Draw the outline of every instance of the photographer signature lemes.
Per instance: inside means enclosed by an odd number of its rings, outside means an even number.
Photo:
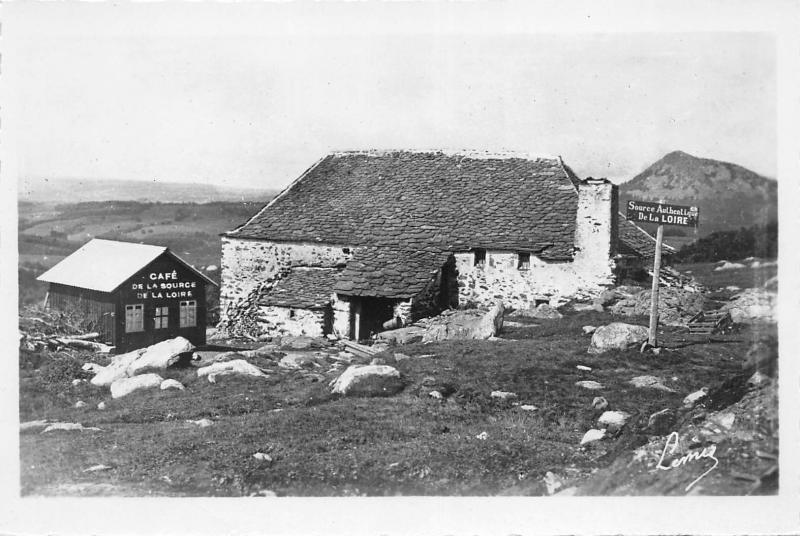
[[[705,447],[700,451],[696,450],[690,451],[683,456],[674,459],[668,464],[664,464],[664,459],[669,455],[675,454],[679,446],[679,436],[677,432],[672,432],[668,437],[665,445],[657,465],[656,470],[662,470],[667,471],[707,459],[713,460],[714,464],[698,477],[685,487],[685,491],[689,491],[692,487],[719,465],[719,460],[715,457],[716,449],[716,445]]]

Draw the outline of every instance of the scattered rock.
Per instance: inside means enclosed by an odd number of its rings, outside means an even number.
[[[593,390],[599,390],[605,387],[597,381],[589,380],[583,380],[575,383],[575,385],[586,389]]]
[[[116,399],[127,395],[137,390],[151,388],[160,386],[163,378],[154,372],[131,377],[124,377],[113,382],[110,387],[112,398]]]
[[[659,302],[658,306],[659,322],[665,325],[677,325],[682,326],[686,325],[691,317],[702,311],[705,299],[703,293],[681,288],[669,287],[662,287],[659,292]],[[649,315],[651,306],[651,291],[640,291],[631,297],[621,300],[609,308],[611,313],[629,316],[644,316]]]
[[[208,376],[208,380],[211,384],[216,382],[216,377],[224,375],[237,374],[258,377],[267,377],[267,375],[257,367],[244,360],[235,360],[219,363],[217,363],[197,369],[197,373],[198,377]]]
[[[628,383],[635,387],[640,388],[649,388],[666,391],[667,392],[675,392],[674,390],[664,385],[664,379],[649,375],[643,375],[632,378]]]
[[[582,371],[591,372],[592,370],[592,368],[587,366],[581,365],[576,365],[576,367],[577,369]]]
[[[429,392],[429,396],[432,398],[437,399],[442,399],[443,397],[442,393],[440,391],[434,390]]]
[[[179,337],[163,341],[144,349],[140,349],[113,357],[111,363],[107,366],[99,369],[95,368],[97,372],[91,383],[98,386],[109,386],[117,380],[134,376],[146,370],[162,370],[175,363],[182,352],[188,352],[194,349],[194,345],[183,337]]]
[[[525,309],[514,312],[518,316],[541,319],[558,319],[564,317],[557,309],[546,303],[542,303],[534,308]]]
[[[250,497],[276,497],[278,496],[274,491],[266,489],[262,489],[257,491],[250,494]]]
[[[605,290],[598,296],[593,300],[593,305],[602,307],[606,307],[611,305],[618,301],[621,297],[613,290]]]
[[[726,261],[722,261],[722,264],[714,268],[714,271],[724,271],[729,270],[746,268],[747,266],[741,263],[732,262]]]
[[[104,401],[100,401],[102,402],[98,403],[97,408],[99,410],[105,410],[106,408],[106,404]]]
[[[73,379],[71,383],[72,386],[77,386],[87,381],[84,379]]]
[[[593,334],[588,352],[591,354],[599,354],[611,350],[624,350],[628,348],[639,344],[648,339],[648,328],[643,326],[627,324],[619,322],[615,322],[605,326],[598,327]]]
[[[383,358],[373,358],[370,363],[370,365],[384,365],[386,364],[386,360]]]
[[[721,307],[721,310],[729,312],[733,322],[750,324],[764,322],[775,322],[777,319],[777,293],[769,291],[763,288],[753,288],[747,289],[735,296],[732,300]]]
[[[214,423],[210,419],[206,418],[201,418],[203,419],[195,420],[186,420],[187,423],[196,425],[202,428],[208,427],[213,425]]]
[[[548,495],[552,495],[561,488],[564,486],[562,480],[553,473],[549,471],[545,475],[543,479]]]
[[[280,347],[293,350],[305,350],[315,348],[323,348],[327,345],[327,341],[324,339],[305,336],[295,336],[287,335],[280,338]]]
[[[606,432],[605,430],[591,429],[586,432],[581,440],[580,445],[584,445],[590,443],[601,440],[605,437]]]
[[[598,411],[602,411],[608,408],[609,404],[607,400],[603,397],[595,397],[591,403],[592,408]]]
[[[444,340],[460,340],[483,339],[498,335],[502,329],[504,313],[504,307],[502,302],[498,302],[488,311],[480,309],[451,311],[431,319],[423,337],[423,342],[432,342]]]
[[[20,433],[31,433],[40,431],[46,428],[49,424],[47,420],[36,420],[25,422],[20,424]]]
[[[79,423],[75,423],[55,422],[53,423],[49,423],[41,433],[45,433],[55,431],[101,431],[101,429],[96,427],[85,427]]]
[[[389,344],[385,342],[377,341],[372,344],[371,349],[374,352],[381,352],[389,349]]]
[[[486,431],[484,431],[474,437],[477,437],[475,438],[480,440],[484,440],[488,439],[489,435]]]
[[[735,417],[734,413],[728,412],[723,413],[719,413],[709,418],[709,421],[717,425],[726,430],[730,430],[735,422]]]
[[[81,408],[86,406],[87,405],[84,401],[78,400],[74,405],[75,408]]]
[[[104,369],[104,367],[98,364],[92,363],[88,363],[88,362],[83,364],[82,369],[82,370],[87,371],[91,373],[96,374],[103,369]]]
[[[101,464],[97,464],[83,470],[84,473],[88,473],[95,472],[104,471],[112,469],[112,467],[107,465]]]
[[[161,382],[160,386],[160,390],[174,389],[183,390],[185,389],[184,385],[178,381],[174,379],[166,379]]]
[[[520,410],[527,411],[534,411],[538,410],[538,407],[528,404],[523,404],[519,406],[518,406]]]
[[[278,366],[281,368],[293,370],[298,370],[302,368],[313,368],[316,364],[316,360],[310,355],[305,353],[289,352],[279,361]]]
[[[272,463],[273,459],[270,455],[262,452],[258,452],[254,454],[253,453],[253,458],[263,462]]]
[[[703,399],[708,396],[709,389],[708,387],[704,387],[688,395],[683,399],[683,406],[688,409],[693,407]]]
[[[385,342],[394,345],[401,345],[422,342],[426,329],[418,326],[409,326],[393,330],[381,332],[377,336],[377,340]]]
[[[747,381],[747,385],[752,388],[757,388],[766,385],[770,382],[770,377],[757,370]]]
[[[618,411],[605,411],[598,420],[598,423],[607,426],[613,426],[620,428],[624,426],[630,417],[630,414],[624,412]]]
[[[411,359],[411,356],[401,353],[394,353],[394,358],[396,362],[400,362],[404,360]]]
[[[127,372],[129,376],[134,376],[148,370],[163,370],[174,364],[178,359],[180,354],[192,351],[195,347],[191,342],[181,336],[176,338],[165,340],[149,347],[129,366]]]
[[[490,395],[492,399],[493,398],[504,400],[509,400],[518,398],[517,394],[512,392],[498,391],[492,391]]]
[[[586,335],[591,335],[596,331],[597,327],[591,325],[587,325],[582,327],[583,334]]]
[[[348,396],[392,396],[403,389],[403,384],[399,371],[393,367],[386,365],[351,365],[337,378],[331,384],[331,393]]]
[[[655,435],[665,435],[670,433],[676,422],[676,414],[674,410],[667,408],[652,414],[649,416],[647,427],[650,432]]]

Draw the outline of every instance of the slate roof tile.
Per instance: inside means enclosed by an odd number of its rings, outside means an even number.
[[[629,254],[652,259],[655,255],[655,247],[656,239],[639,226],[629,220],[621,213],[619,214],[618,236],[620,253]],[[662,256],[668,256],[675,253],[675,249],[668,245],[662,243]]]
[[[285,276],[267,293],[259,301],[259,305],[314,309],[322,308],[331,301],[334,286],[341,270],[333,268],[313,268],[297,267]]]
[[[358,152],[335,153],[325,157],[246,224],[230,232],[229,236],[281,241],[316,241],[357,246],[387,246],[409,250],[409,242],[433,241],[438,249],[490,248],[541,252],[542,257],[563,259],[572,257],[577,199],[574,176],[557,158],[482,157],[436,152],[395,151],[370,153]],[[543,252],[542,244],[553,244]]]

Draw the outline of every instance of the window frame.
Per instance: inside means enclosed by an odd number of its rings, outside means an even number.
[[[518,252],[518,256],[517,269],[521,271],[525,271],[530,270],[531,262],[531,256],[530,252]],[[522,261],[524,257],[527,261]]]
[[[487,254],[487,250],[484,248],[474,248],[473,253],[474,257],[473,264],[475,266],[486,266]]]
[[[125,333],[137,333],[144,332],[144,303],[140,303],[136,304],[125,304]]]
[[[179,303],[179,328],[190,328],[197,327],[197,300],[181,300]],[[188,321],[191,317],[192,322],[190,325]]]
[[[161,329],[167,329],[169,326],[169,306],[157,306],[154,308],[153,321],[154,325],[154,329],[158,330]]]

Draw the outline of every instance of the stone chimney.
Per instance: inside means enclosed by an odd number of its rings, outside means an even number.
[[[578,184],[578,204],[576,217],[575,248],[574,262],[582,266],[582,271],[586,270],[600,277],[610,277],[613,267],[612,257],[616,254],[616,247],[618,228],[618,187],[606,179],[596,179],[589,177]]]

